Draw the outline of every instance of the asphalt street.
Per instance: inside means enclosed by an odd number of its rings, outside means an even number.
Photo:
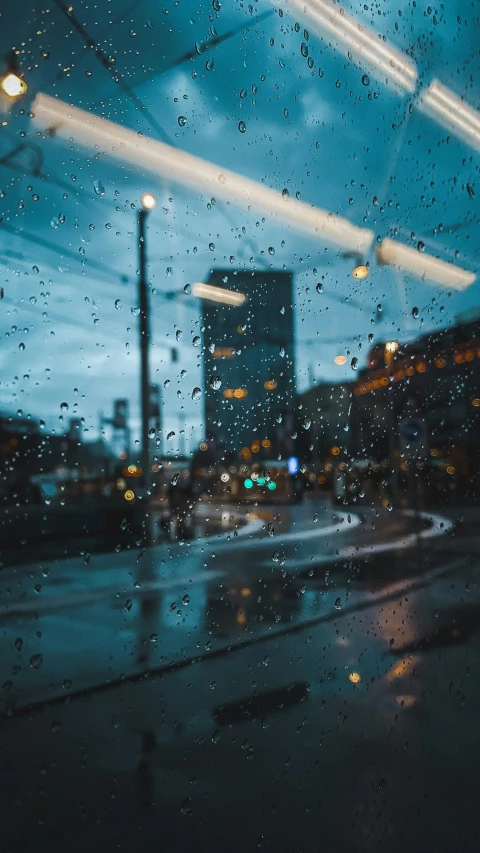
[[[479,824],[476,804],[479,781],[476,727],[479,706],[478,653],[480,616],[478,553],[475,524],[463,528],[441,511],[415,519],[400,511],[335,509],[326,501],[308,501],[297,507],[249,507],[245,526],[205,540],[161,545],[144,553],[123,552],[5,570],[0,577],[0,616],[2,632],[2,820],[8,852],[35,848],[54,850],[222,850],[329,851],[478,850]]]

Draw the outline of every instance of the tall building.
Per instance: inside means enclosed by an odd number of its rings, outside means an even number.
[[[295,388],[292,289],[292,274],[285,272],[270,271],[252,272],[244,270],[217,269],[211,271],[207,284],[242,293],[246,298],[242,305],[231,305],[207,300],[203,300],[205,407],[207,437],[219,452],[234,454],[243,453],[244,458],[249,458],[249,453],[259,453],[259,457],[291,453],[293,449],[292,433],[294,424]]]

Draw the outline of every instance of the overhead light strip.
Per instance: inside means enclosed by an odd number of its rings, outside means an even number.
[[[77,143],[83,142],[91,147],[100,146],[116,159],[134,164],[168,180],[201,192],[206,192],[220,196],[246,208],[261,211],[275,219],[287,223],[298,231],[310,233],[335,246],[364,254],[371,248],[374,234],[371,230],[354,226],[345,219],[327,211],[290,197],[285,198],[280,192],[169,145],[138,134],[133,131],[44,94],[40,93],[36,97],[33,108],[35,123]]]
[[[390,239],[384,239],[376,249],[377,261],[381,264],[388,264],[413,275],[458,290],[464,290],[476,280],[476,274],[449,263]]]

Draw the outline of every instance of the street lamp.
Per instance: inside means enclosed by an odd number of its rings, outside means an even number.
[[[389,417],[389,451],[392,475],[393,479],[392,484],[392,503],[396,503],[397,491],[397,469],[395,461],[396,427],[395,416],[392,396]],[[394,340],[390,340],[385,343],[385,348],[384,352],[385,360],[385,365],[391,375],[393,367],[394,356],[397,351],[399,346],[398,342]]]
[[[27,90],[27,85],[25,81],[20,75],[17,56],[16,52],[12,50],[8,56],[6,73],[0,79],[0,86],[5,95],[12,100],[13,100],[25,94]]]
[[[142,195],[141,200],[142,206],[139,210],[138,219],[139,276],[139,294],[140,374],[141,418],[141,466],[143,470],[145,486],[145,534],[146,544],[151,544],[151,525],[149,515],[149,494],[151,475],[149,444],[150,401],[149,354],[150,332],[150,324],[147,277],[146,230],[146,219],[150,210],[156,206],[156,199],[154,195],[147,192]]]
[[[357,279],[362,279],[366,278],[369,274],[369,268],[368,264],[358,264],[352,271],[352,275]]]

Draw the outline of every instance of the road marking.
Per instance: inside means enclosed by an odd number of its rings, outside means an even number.
[[[283,534],[279,533],[271,537],[269,535],[265,537],[253,539],[247,543],[242,543],[242,550],[248,547],[253,547],[261,545],[269,545],[276,546],[292,541],[298,541],[302,542],[307,540],[323,538],[330,535],[339,534],[349,532],[361,524],[361,520],[358,515],[351,513],[345,513],[339,511],[334,514],[339,520],[335,523],[315,529],[300,530],[293,530]]]
[[[67,607],[71,604],[80,605],[91,604],[106,598],[115,598],[119,592],[119,587],[110,586],[83,592],[74,592],[69,595],[61,597],[55,596],[50,596],[44,600],[26,601],[10,606],[4,604],[0,609],[0,620],[35,613],[50,612]],[[141,597],[147,593],[165,590],[180,587],[187,589],[192,585],[208,582],[225,576],[225,571],[202,571],[190,576],[176,577],[145,583],[140,587],[122,588],[121,593],[124,599]]]
[[[404,549],[415,546],[419,540],[427,539],[446,534],[453,526],[453,522],[449,519],[435,513],[425,512],[419,512],[418,514],[421,519],[432,523],[431,527],[418,532],[409,534],[391,542],[377,543],[358,547],[356,546],[349,546],[340,550],[338,558],[348,558],[371,554],[382,553],[387,551]],[[415,512],[411,510],[399,510],[405,515],[409,517],[415,517]]]

